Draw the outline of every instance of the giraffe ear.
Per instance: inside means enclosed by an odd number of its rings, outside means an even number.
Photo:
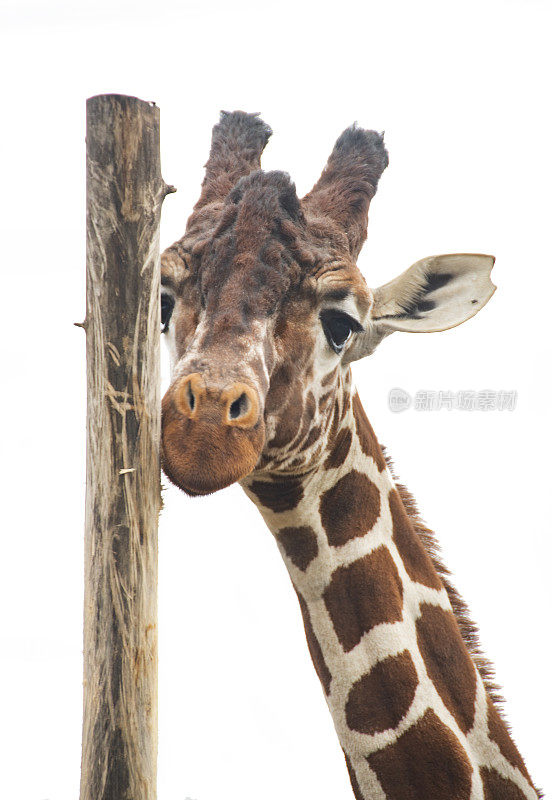
[[[352,361],[371,353],[383,338],[394,331],[419,332],[438,332],[457,326],[474,316],[488,301],[496,289],[489,276],[495,261],[494,256],[478,254],[451,254],[428,257],[417,262],[395,279],[373,291],[374,299],[368,327],[358,343],[351,348],[351,356],[347,360]]]

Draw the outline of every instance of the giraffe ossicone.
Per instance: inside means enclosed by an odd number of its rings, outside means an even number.
[[[257,506],[277,541],[299,600],[309,648],[342,747],[356,800],[534,800],[538,795],[496,705],[488,667],[478,650],[477,633],[438,559],[433,535],[425,528],[408,493],[395,480],[352,384],[350,362],[369,354],[391,332],[432,332],[454,327],[476,314],[492,296],[492,255],[456,254],[426,257],[382,287],[370,290],[355,263],[366,236],[369,206],[389,158],[380,134],[354,126],[341,133],[318,182],[301,201],[287,173],[261,171],[260,157],[272,131],[254,114],[224,112],[215,128],[201,193],[182,238],[162,254],[162,321],[171,356],[172,378],[162,404],[162,458],[165,474],[187,494],[208,494],[238,481]]]

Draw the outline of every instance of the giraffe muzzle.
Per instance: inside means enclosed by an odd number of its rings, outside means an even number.
[[[208,494],[236,482],[253,470],[259,458],[264,442],[264,422],[261,416],[261,406],[258,393],[251,385],[237,381],[221,388],[210,384],[198,371],[177,380],[167,391],[162,404],[162,465],[167,476],[178,486],[189,494]]]

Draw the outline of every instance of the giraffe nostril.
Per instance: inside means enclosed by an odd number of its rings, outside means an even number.
[[[190,383],[188,383],[187,388],[187,397],[189,406],[191,411],[193,412],[195,407],[196,400]]]
[[[223,417],[224,424],[238,427],[244,429],[252,428],[258,423],[260,407],[258,394],[256,390],[244,383],[238,382],[226,388],[221,395],[221,402],[224,408]]]
[[[178,381],[175,386],[173,396],[176,407],[180,413],[190,418],[195,418],[200,408],[205,401],[206,393],[205,383],[202,377],[199,373],[193,373]]]
[[[232,402],[229,408],[229,418],[233,420],[237,419],[245,415],[249,411],[250,405],[249,401],[245,393],[242,393],[237,399]]]

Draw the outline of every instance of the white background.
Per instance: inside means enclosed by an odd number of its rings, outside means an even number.
[[[303,194],[316,179],[339,132],[353,121],[385,132],[391,160],[371,210],[370,235],[359,262],[372,286],[385,282],[421,257],[439,252],[476,251],[495,253],[497,293],[481,314],[462,327],[439,335],[395,334],[354,371],[367,414],[444,548],[444,557],[481,628],[484,648],[496,665],[516,739],[537,784],[552,788],[550,665],[550,308],[552,292],[550,253],[550,15],[548,3],[528,0],[324,2],[86,2],[10,0],[2,4],[1,34],[3,188],[0,213],[3,272],[1,293],[2,433],[1,669],[0,795],[11,800],[75,800],[78,795],[81,723],[81,660],[85,427],[84,333],[71,324],[84,316],[84,148],[86,96],[104,92],[135,94],[161,106],[163,175],[179,192],[164,202],[162,246],[180,237],[201,181],[212,127],[221,108],[259,111],[274,130],[263,166],[289,170]],[[297,603],[276,548],[257,511],[237,487],[194,501],[167,487],[160,529],[159,800],[300,800],[352,798],[340,748],[306,649]],[[389,412],[386,395],[396,385],[413,393],[421,389],[517,390],[515,412]]]

